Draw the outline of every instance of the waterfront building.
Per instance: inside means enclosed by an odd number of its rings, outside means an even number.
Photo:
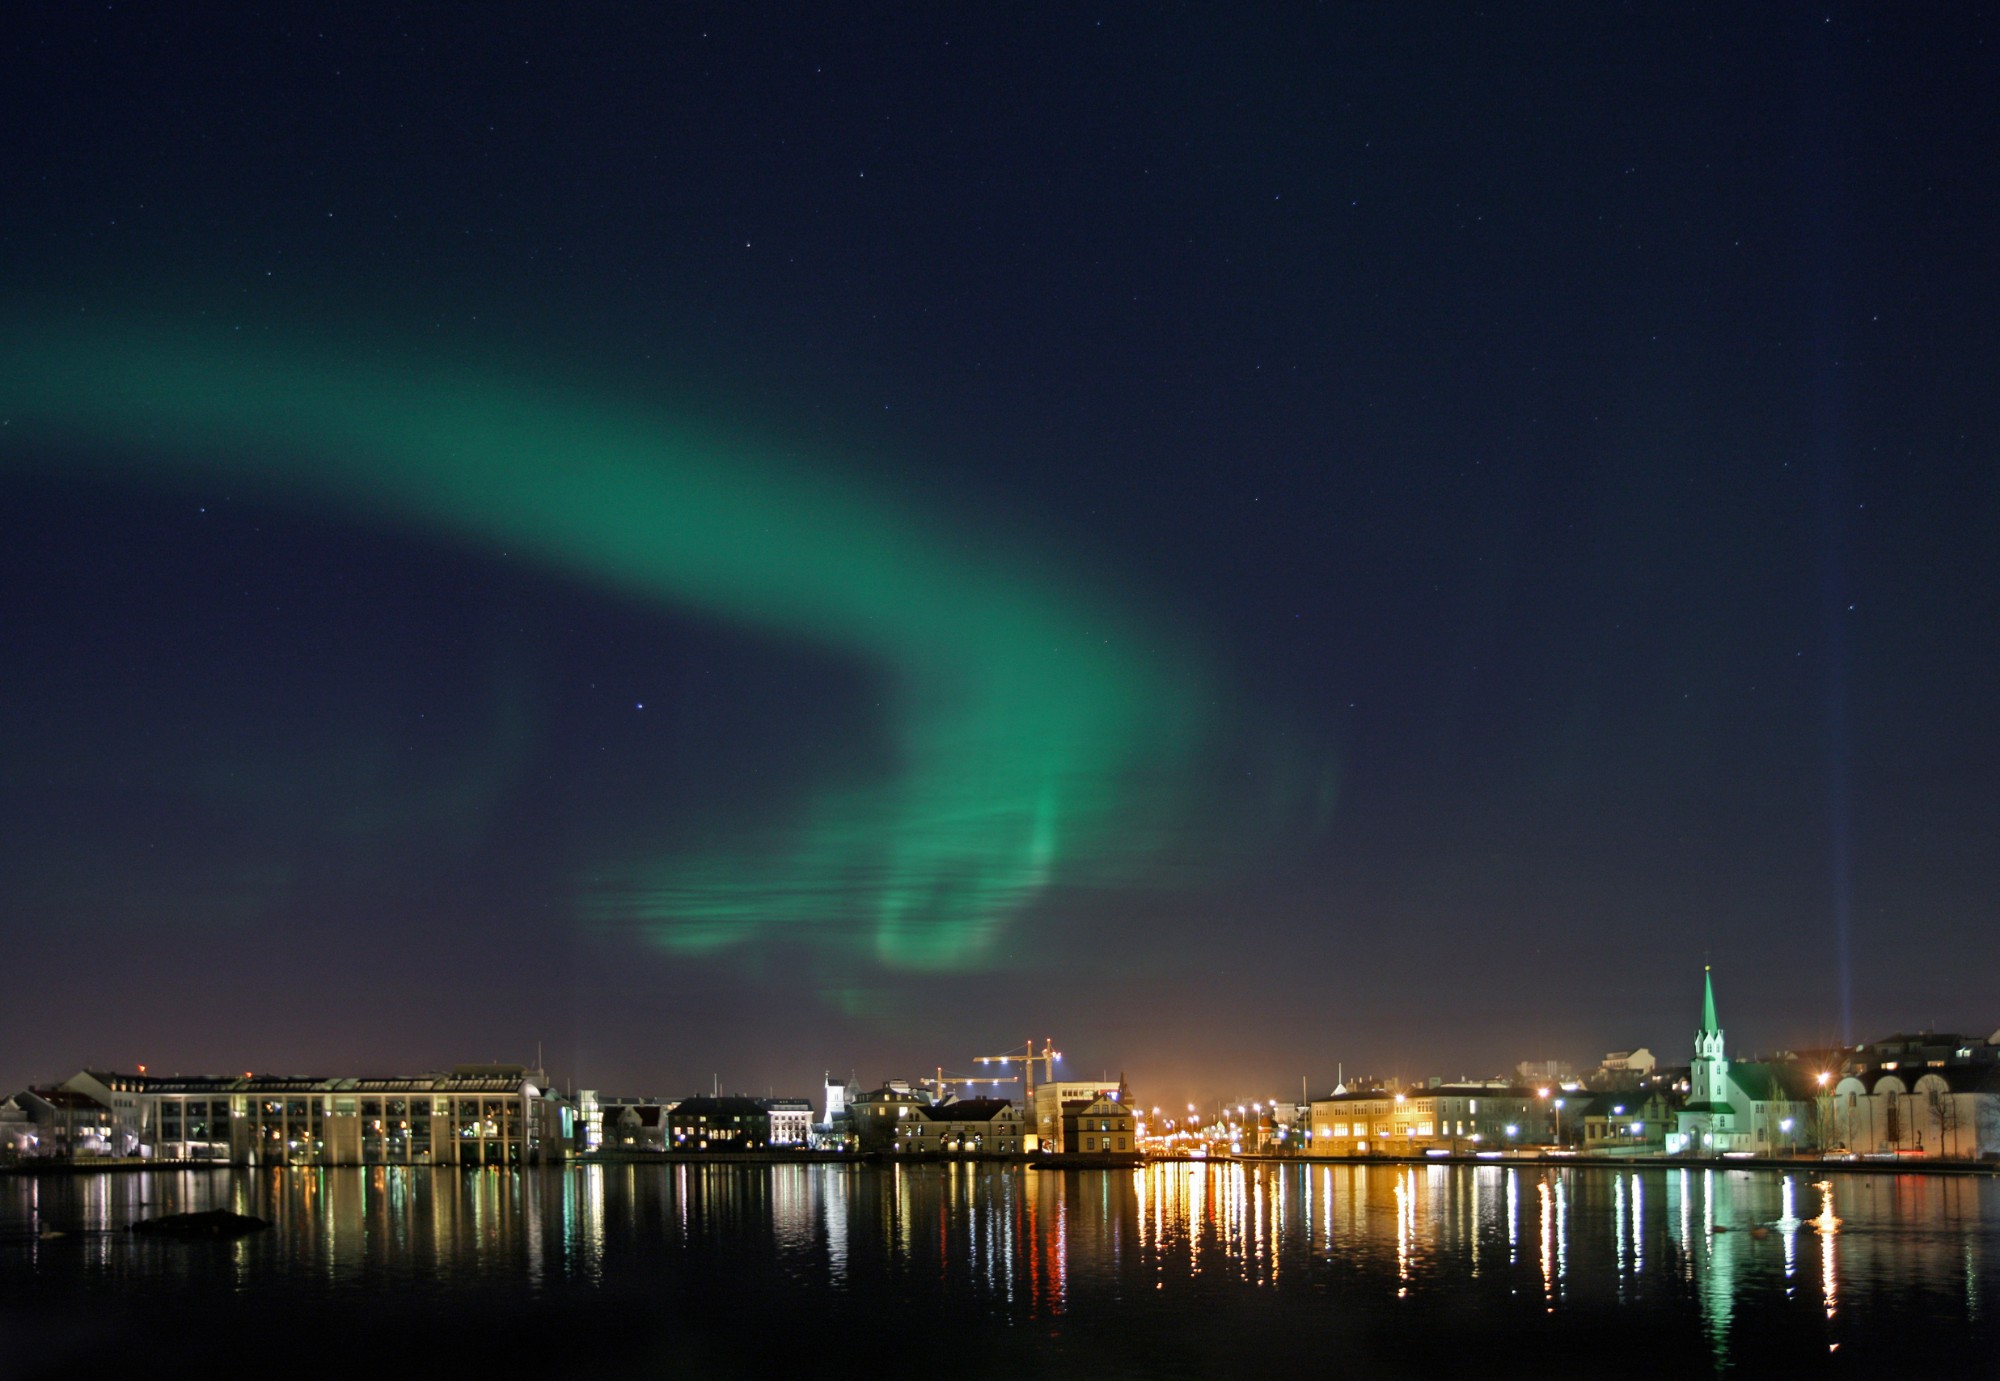
[[[770,1118],[761,1100],[736,1096],[697,1096],[675,1103],[669,1114],[670,1149],[677,1152],[729,1152],[766,1150],[770,1143]]]
[[[1587,1154],[1610,1156],[1663,1153],[1667,1137],[1676,1128],[1677,1100],[1667,1090],[1631,1088],[1597,1095],[1581,1102],[1579,1109],[1583,1135],[1583,1148]]]
[[[137,1075],[109,1071],[94,1077],[85,1072],[66,1080],[60,1087],[93,1098],[110,1112],[110,1124],[104,1148],[100,1153],[125,1157],[144,1157],[154,1153],[155,1148],[146,1131],[146,1113],[151,1110],[142,1097],[146,1081],[143,1066]]]
[[[789,1098],[770,1098],[764,1104],[769,1120],[769,1143],[772,1147],[801,1148],[807,1145],[812,1126],[812,1109],[809,1100]]]
[[[595,1147],[615,1151],[645,1151],[662,1152],[668,1149],[670,1114],[678,1100],[633,1097],[611,1098],[597,1099],[600,1133]]]
[[[1024,1111],[1005,1098],[959,1099],[923,1108],[897,1122],[895,1149],[900,1153],[926,1155],[1018,1155],[1027,1152],[1030,1136]]]
[[[111,1071],[83,1071],[61,1087],[96,1101],[110,1111],[109,1141],[131,1140],[137,1153],[166,1160],[268,1165],[414,1164],[514,1165],[566,1158],[575,1135],[575,1106],[544,1088],[542,1072],[512,1065],[463,1065],[448,1073],[388,1078],[299,1078],[271,1075],[162,1077]]]
[[[821,1120],[813,1125],[808,1136],[808,1144],[812,1149],[844,1152],[856,1149],[857,1143],[854,1120],[848,1107],[849,1081],[834,1078],[828,1073],[824,1082],[824,1112]]]
[[[0,1150],[11,1156],[65,1158],[114,1156],[133,1152],[122,1147],[114,1112],[108,1105],[90,1095],[61,1087],[31,1087],[0,1103]]]
[[[1122,1076],[1118,1082],[1068,1080],[1047,1082],[1036,1086],[1032,1092],[1032,1134],[1039,1149],[1050,1151],[1079,1150],[1065,1141],[1066,1115],[1107,1098],[1129,1106],[1130,1100]]]
[[[1787,1154],[1814,1143],[1814,1082],[1809,1071],[1794,1062],[1732,1062],[1727,1057],[1723,1030],[1716,1015],[1712,973],[1705,968],[1702,1025],[1696,1032],[1687,1103],[1676,1113],[1676,1128],[1665,1140],[1669,1154],[1714,1155],[1738,1154],[1765,1155]]]
[[[12,1160],[37,1154],[39,1147],[37,1125],[25,1100],[28,1094],[24,1091],[0,1102],[0,1161]]]
[[[1131,1153],[1137,1150],[1134,1115],[1124,1095],[1122,1086],[1117,1093],[1103,1095],[1091,1100],[1071,1100],[1063,1104],[1061,1141],[1056,1149],[1073,1154]]]
[[[1312,1154],[1319,1156],[1344,1156],[1387,1153],[1394,1134],[1395,1095],[1382,1088],[1341,1089],[1327,1098],[1312,1101]]]
[[[1859,1153],[1958,1159],[1983,1158],[2000,1154],[2000,1032],[1991,1038],[1927,1032],[1892,1037],[1855,1048],[1825,1099],[1819,1118],[1826,1143]]]
[[[1311,1154],[1315,1156],[1420,1155],[1434,1149],[1457,1152],[1512,1148],[1544,1142],[1560,1109],[1533,1089],[1511,1084],[1442,1084],[1403,1092],[1380,1088],[1345,1091],[1311,1102]]]
[[[1309,1119],[1309,1104],[1293,1102],[1273,1102],[1267,1106],[1269,1121],[1278,1140],[1301,1139],[1301,1134]]]
[[[891,1081],[879,1089],[850,1095],[847,1104],[852,1120],[858,1149],[865,1153],[892,1151],[897,1147],[899,1127],[930,1106],[931,1100],[917,1093],[904,1081]]]

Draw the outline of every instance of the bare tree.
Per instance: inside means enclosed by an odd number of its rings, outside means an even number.
[[[1938,1131],[1940,1153],[1948,1157],[1955,1157],[1957,1153],[1957,1135],[1961,1122],[1956,1096],[1946,1087],[1934,1085],[1930,1091],[1930,1110]]]

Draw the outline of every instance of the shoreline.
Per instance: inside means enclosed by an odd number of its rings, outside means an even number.
[[[358,1170],[561,1171],[586,1167],[722,1165],[768,1166],[818,1164],[880,1169],[933,1165],[997,1165],[1042,1170],[1130,1170],[1153,1164],[1302,1166],[1518,1166],[1583,1168],[1597,1170],[1731,1170],[1957,1177],[2000,1177],[2000,1162],[1929,1160],[1893,1161],[1766,1158],[1681,1158],[1662,1156],[1595,1157],[1553,1154],[1516,1154],[1497,1159],[1468,1156],[1390,1156],[1312,1157],[1244,1155],[1212,1157],[1060,1154],[1027,1156],[957,1156],[859,1155],[828,1152],[627,1154],[583,1157],[512,1166],[382,1164],[255,1166],[234,1162],[117,1159],[100,1162],[51,1161],[0,1166],[0,1176],[29,1177],[161,1172],[273,1170]]]
[[[1933,1159],[1888,1160],[1757,1157],[1592,1156],[1580,1154],[1518,1153],[1495,1158],[1463,1154],[1410,1156],[1386,1155],[1323,1157],[1241,1155],[1224,1157],[1165,1156],[1153,1158],[1160,1162],[1204,1163],[1208,1162],[1322,1166],[1357,1165],[1441,1165],[1494,1167],[1516,1165],[1603,1168],[1811,1171],[1828,1173],[1923,1174],[1954,1176],[2000,1176],[2000,1162]]]

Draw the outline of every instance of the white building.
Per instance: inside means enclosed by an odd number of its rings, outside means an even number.
[[[1811,1081],[1802,1071],[1783,1063],[1731,1062],[1726,1056],[1724,1034],[1717,1020],[1711,973],[1705,970],[1703,1022],[1696,1034],[1688,1101],[1677,1113],[1676,1130],[1666,1137],[1667,1152],[1707,1156],[1732,1154],[1783,1155],[1813,1144],[1814,1130]]]
[[[293,1078],[267,1075],[163,1077],[109,1071],[83,1071],[61,1086],[105,1106],[112,1114],[112,1140],[158,1159],[263,1165],[422,1164],[511,1165],[561,1159],[570,1154],[576,1125],[574,1105],[543,1088],[543,1073],[520,1066],[466,1064],[451,1071],[405,1078]]]
[[[1828,1143],[1860,1154],[1934,1158],[1971,1159],[2000,1155],[2000,1034],[1993,1038],[1925,1032],[1895,1036],[1860,1047],[1826,1100],[1824,1137]]]
[[[765,1101],[770,1119],[769,1145],[773,1147],[805,1147],[812,1130],[812,1110],[809,1101],[802,1099],[773,1098]]]

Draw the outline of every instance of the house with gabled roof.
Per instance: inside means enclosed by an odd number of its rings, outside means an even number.
[[[1071,1154],[1136,1154],[1137,1148],[1134,1114],[1126,1102],[1113,1095],[1102,1095],[1094,1099],[1066,1101],[1062,1108],[1063,1152]]]
[[[1029,1128],[1023,1110],[1005,1098],[956,1099],[922,1108],[898,1124],[895,1150],[903,1153],[923,1155],[1020,1156],[1028,1150]]]

